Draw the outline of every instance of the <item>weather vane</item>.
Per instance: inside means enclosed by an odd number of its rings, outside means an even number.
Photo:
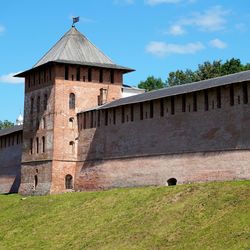
[[[72,18],[73,20],[72,27],[75,27],[75,23],[79,22],[80,18],[79,15],[78,17],[74,17]]]

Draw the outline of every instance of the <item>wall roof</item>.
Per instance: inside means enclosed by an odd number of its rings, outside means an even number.
[[[23,130],[23,125],[16,125],[12,127],[11,128],[3,129],[0,130],[0,137],[3,136],[17,132],[19,132]]]
[[[250,81],[250,70],[241,72],[220,77],[210,79],[192,83],[169,87],[153,91],[140,94],[133,96],[122,98],[98,107],[97,109],[106,109],[115,107],[125,105],[143,102],[161,98],[179,95],[203,90],[231,84],[241,82]]]

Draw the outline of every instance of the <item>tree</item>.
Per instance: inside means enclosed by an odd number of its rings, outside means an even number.
[[[7,120],[1,121],[0,119],[0,131],[2,129],[9,128],[14,126],[14,123],[11,122]]]
[[[164,88],[166,85],[162,79],[160,78],[156,78],[153,76],[149,76],[145,81],[141,81],[138,85],[139,88],[144,89],[147,91],[150,91],[162,88]]]
[[[206,61],[202,64],[198,64],[198,69],[193,71],[189,69],[185,70],[187,71],[178,70],[174,72],[170,72],[168,76],[167,83],[168,86],[172,86],[177,85],[194,82],[202,80],[210,79],[212,78],[221,76],[235,73],[247,70],[250,70],[250,65],[249,63],[244,65],[241,63],[240,59],[230,58],[232,59],[228,60],[224,63],[223,64],[221,60],[216,60],[212,62]]]

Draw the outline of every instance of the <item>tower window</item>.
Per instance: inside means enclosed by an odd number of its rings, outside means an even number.
[[[51,66],[50,68],[49,66],[49,80],[53,79],[52,78]]]
[[[34,190],[36,190],[38,183],[38,171],[36,168],[36,173],[34,177]]]
[[[40,111],[40,96],[38,96],[37,99],[37,113],[41,112]]]
[[[43,102],[44,106],[43,104],[44,108],[43,106],[44,110],[47,110],[47,104],[48,98],[47,94],[44,94],[44,104]]]
[[[75,145],[74,141],[70,141],[69,144],[71,148],[71,153],[73,154],[75,150]]]
[[[103,69],[100,69],[99,76],[99,82],[102,83],[103,83]]]
[[[38,83],[40,86],[41,82],[41,72],[39,70],[38,75]]]
[[[36,83],[36,75],[34,71],[33,78],[33,85],[37,84]]]
[[[88,82],[92,82],[92,69],[90,68],[88,68]]]
[[[242,87],[243,95],[243,103],[246,104],[248,103],[248,90],[247,86],[248,88],[247,83],[243,83]]]
[[[72,175],[69,175],[69,174],[65,176],[65,188],[68,189],[73,189],[73,179]]]
[[[46,68],[44,68],[43,77],[44,84],[46,81]]]
[[[36,152],[38,155],[39,151],[39,138],[37,136],[36,141]]]
[[[45,129],[46,125],[46,121],[45,116],[42,120],[42,124],[41,128],[44,129]]]
[[[217,102],[217,108],[221,108],[221,89],[219,86],[216,90]]]
[[[30,139],[30,154],[33,154],[33,139]],[[17,138],[18,138],[18,137],[17,136]]]
[[[33,113],[34,103],[34,98],[31,98],[30,104],[31,102],[30,109],[30,113],[32,114]]]
[[[30,88],[30,75],[28,75],[27,78],[28,88]]]
[[[208,90],[205,90],[204,93],[204,110],[207,111],[208,111],[209,107],[208,92]]]
[[[113,85],[114,81],[114,70],[112,68],[110,71],[110,81]]]
[[[45,137],[43,135],[42,140],[42,153],[45,153]]]
[[[234,86],[232,85],[230,85],[230,90],[229,88],[230,96],[230,105],[233,106],[234,104]]]
[[[69,78],[69,69],[68,65],[65,65],[65,80],[68,80]]]
[[[75,109],[75,94],[74,93],[70,93],[69,98],[69,109]]]
[[[76,69],[76,80],[79,81],[80,81],[80,66],[77,66]]]

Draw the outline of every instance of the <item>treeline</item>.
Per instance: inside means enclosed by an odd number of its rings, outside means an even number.
[[[0,131],[2,129],[9,128],[14,126],[14,123],[11,122],[7,120],[1,121],[0,119]]]
[[[216,60],[212,62],[207,61],[202,64],[199,64],[196,70],[187,69],[183,71],[184,70],[179,70],[170,72],[166,81],[164,81],[160,78],[156,78],[150,75],[145,81],[141,81],[138,85],[139,88],[147,89],[145,90],[149,91],[165,87],[179,85],[194,82],[222,76],[239,72],[247,70],[250,70],[250,63],[244,64],[241,63],[240,59],[231,58],[224,63],[220,60]]]

